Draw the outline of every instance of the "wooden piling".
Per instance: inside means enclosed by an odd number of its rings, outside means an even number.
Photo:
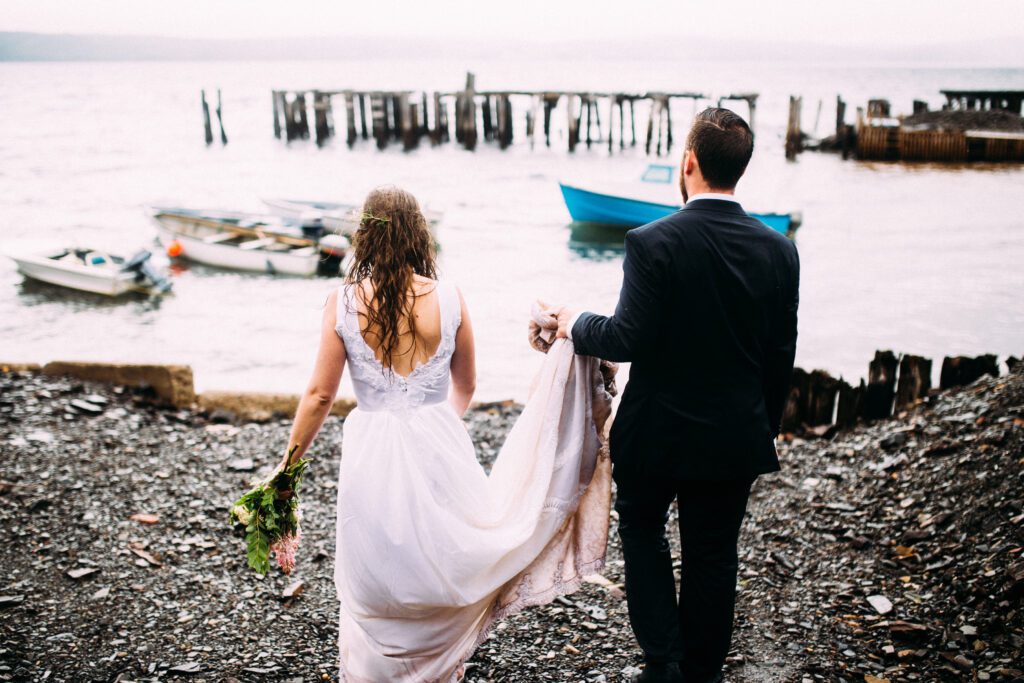
[[[635,147],[637,143],[636,128],[635,105],[635,98],[629,98],[630,118],[631,140],[631,147]]]
[[[654,132],[654,122],[656,114],[657,104],[657,100],[652,100],[649,113],[646,136],[645,153],[649,155],[651,150],[651,146]]]
[[[295,103],[298,119],[298,131],[301,139],[310,139],[310,129],[309,125],[305,93],[299,93],[296,98]]]
[[[328,117],[329,96],[324,93],[318,91],[314,91],[313,96],[314,120],[315,141],[318,147],[323,147],[328,141],[331,135]]]
[[[389,139],[387,124],[387,117],[385,97],[382,93],[369,93],[372,127],[372,134],[376,142],[378,149],[382,150],[386,148]]]
[[[500,149],[505,149],[510,145],[513,139],[513,119],[511,101],[508,94],[497,95],[495,102],[497,110],[497,135]]]
[[[222,145],[226,145],[228,141],[223,121],[222,108],[222,102],[221,91],[218,87],[217,92],[217,99],[216,114],[220,132],[220,136]]]
[[[593,102],[589,95],[583,95],[581,98],[581,115],[584,108],[586,111],[585,136],[585,143],[587,148],[590,149],[592,141],[591,134],[591,123],[593,107]]]
[[[398,107],[401,114],[400,119],[402,143],[404,151],[412,150],[418,146],[418,132],[419,128],[418,117],[418,105],[415,103],[410,103],[407,95],[403,94],[398,97]]]
[[[344,95],[346,119],[346,142],[349,148],[353,147],[357,138],[357,132],[355,116],[355,95],[350,91],[346,91]]]
[[[475,75],[467,71],[465,89],[459,96],[461,102],[457,101],[457,134],[461,131],[461,142],[467,150],[472,151],[476,147],[478,135],[476,122],[477,118],[476,111]]]
[[[205,90],[201,90],[201,103],[204,122],[205,144],[208,146],[212,144],[213,138],[209,107],[205,95]]]
[[[866,393],[866,385],[862,379],[857,387],[853,387],[844,381],[840,380],[838,394],[838,399],[835,422],[837,426],[844,428],[854,426],[858,420],[864,416],[864,401]]]
[[[789,111],[785,143],[785,155],[788,160],[793,160],[802,149],[801,113],[802,103],[802,97],[790,96],[789,103]]]
[[[670,152],[673,145],[673,137],[671,111],[671,102],[670,98],[666,97],[664,107],[665,107],[666,125],[666,140],[667,144],[666,149],[666,153]]]
[[[361,136],[363,140],[367,140],[369,135],[367,120],[366,95],[360,92],[358,96],[359,104],[361,131]]]
[[[580,119],[575,113],[575,102],[576,96],[571,94],[567,94],[567,109],[568,141],[568,148],[570,152],[574,152],[579,139],[579,129]]]
[[[899,367],[899,374],[895,405],[896,410],[911,406],[919,399],[926,396],[931,386],[932,361],[926,358],[910,355],[904,355],[901,359]]]
[[[896,378],[898,359],[892,351],[876,351],[875,356],[869,366],[869,373],[864,405],[864,416],[868,419],[882,419],[891,416],[895,396]]]
[[[999,377],[999,369],[996,355],[987,354],[976,357],[961,356],[944,358],[940,374],[940,388],[943,389],[970,384],[986,374],[995,377]]]
[[[835,135],[841,151],[843,159],[848,159],[850,150],[850,143],[847,124],[845,122],[846,103],[841,96],[837,95],[836,102],[836,128]]]
[[[279,92],[275,90],[276,91],[272,91],[272,103],[273,125],[274,135],[276,139],[281,139],[281,128],[279,106]]]
[[[545,93],[543,96],[543,129],[545,140],[545,146],[551,147],[551,139],[550,135],[551,129],[551,118],[552,112],[557,106],[560,96],[558,93]]]

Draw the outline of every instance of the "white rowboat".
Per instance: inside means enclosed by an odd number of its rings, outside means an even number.
[[[359,227],[361,216],[361,206],[356,204],[286,199],[262,199],[263,203],[277,216],[299,223],[313,218],[321,220],[326,231],[339,233],[350,237]],[[442,212],[425,208],[423,212],[432,235],[436,238],[436,229],[443,217]]]
[[[142,252],[134,258],[127,261],[122,257],[88,249],[65,249],[38,253],[23,253],[9,256],[16,263],[18,271],[28,278],[72,289],[115,297],[130,291],[141,291],[145,292],[164,291],[170,288],[170,283],[144,266],[150,252]]]
[[[153,215],[161,242],[167,248],[176,245],[168,254],[207,265],[234,270],[308,276],[316,274],[320,257],[317,241],[296,235],[287,235],[198,216],[193,213],[178,213],[168,210],[157,210]]]

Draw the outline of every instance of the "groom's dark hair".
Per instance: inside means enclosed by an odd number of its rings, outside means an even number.
[[[686,149],[691,151],[696,155],[703,177],[712,188],[723,189],[733,189],[745,171],[753,151],[753,133],[745,120],[730,110],[712,107],[706,109],[698,114],[688,135]]]

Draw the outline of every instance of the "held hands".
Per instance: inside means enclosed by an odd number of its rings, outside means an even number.
[[[528,337],[531,347],[546,354],[557,339],[568,338],[569,334],[569,324],[576,313],[564,306],[552,306],[538,299],[532,306]]]

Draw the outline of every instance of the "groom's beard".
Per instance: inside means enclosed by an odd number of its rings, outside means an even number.
[[[680,180],[680,188],[684,204],[687,204],[689,195],[685,183],[685,176],[681,175]]]

